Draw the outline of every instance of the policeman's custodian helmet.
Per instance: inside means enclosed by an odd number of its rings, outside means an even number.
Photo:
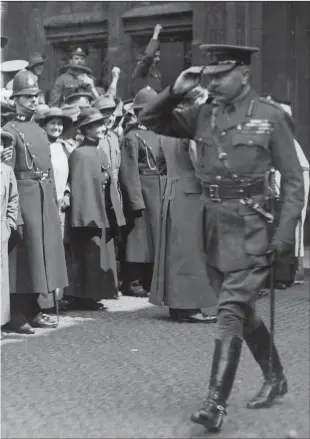
[[[153,89],[149,86],[146,86],[146,87],[140,90],[139,91],[136,95],[133,102],[133,109],[141,109],[150,101],[156,97],[158,93]]]
[[[235,67],[239,65],[251,65],[251,58],[252,54],[259,51],[259,49],[255,47],[240,46],[234,45],[212,44],[204,44],[200,46],[200,47],[204,61],[206,62],[206,66],[203,72],[205,74],[214,74],[223,72],[231,70]]]
[[[26,70],[21,70],[14,76],[13,83],[13,92],[12,97],[24,95],[30,95],[34,96],[39,94],[41,91],[38,87],[37,83],[36,78],[30,71]]]

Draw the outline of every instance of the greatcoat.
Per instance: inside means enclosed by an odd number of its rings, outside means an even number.
[[[160,136],[161,145],[167,164],[167,182],[163,200],[160,231],[156,245],[156,251],[153,277],[149,302],[158,305],[163,304],[171,308],[186,309],[206,308],[216,304],[216,298],[208,280],[203,255],[199,241],[200,237],[199,230],[199,212],[201,204],[200,198],[202,190],[201,185],[195,176],[194,168],[189,156],[189,140],[172,138]]]
[[[28,293],[46,293],[67,286],[68,282],[63,244],[57,204],[49,143],[46,133],[36,122],[28,120],[24,117],[17,115],[14,120],[5,125],[4,129],[10,132],[14,138],[13,158],[8,162],[14,169],[18,188],[20,209],[17,224],[19,228],[21,238],[11,252],[9,256],[10,280],[10,292],[19,294]]]
[[[161,146],[160,136],[150,131],[136,127],[127,133],[121,148],[120,182],[123,195],[123,200],[125,216],[128,218],[127,235],[124,245],[122,259],[127,262],[146,263],[150,263],[154,262],[155,252],[155,244],[159,231],[161,203],[166,181],[166,165]],[[140,210],[141,216],[136,215]]]
[[[71,228],[69,233],[72,268],[70,283],[70,295],[78,297],[85,297],[99,300],[113,297],[117,291],[117,279],[115,250],[113,237],[117,236],[118,228],[125,225],[125,220],[122,210],[117,189],[107,156],[97,143],[85,138],[82,144],[71,153],[69,160],[69,182],[71,190],[71,205],[70,220]]]
[[[1,172],[1,178],[0,182],[1,186],[1,193],[0,191],[1,199],[1,326],[10,321],[10,299],[9,280],[8,257],[8,243],[11,231],[16,229],[16,224],[18,213],[18,193],[16,180],[12,168],[6,164],[1,162],[0,164]]]

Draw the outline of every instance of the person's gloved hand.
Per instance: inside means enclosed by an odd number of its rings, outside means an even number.
[[[133,212],[133,214],[135,218],[138,218],[142,217],[142,210],[137,210]]]
[[[267,251],[267,256],[271,257],[270,258],[270,262],[273,262],[279,258],[281,258],[288,255],[292,252],[293,248],[293,244],[282,241],[272,241]]]

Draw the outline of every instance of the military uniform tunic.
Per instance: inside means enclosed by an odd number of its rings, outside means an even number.
[[[239,190],[240,186],[234,181],[233,176],[243,181],[244,185],[262,184],[265,173],[273,166],[280,171],[282,178],[282,206],[279,224],[272,237],[273,241],[293,244],[296,225],[301,213],[304,197],[302,168],[299,163],[294,145],[294,139],[282,109],[269,101],[261,99],[251,88],[245,91],[233,104],[230,110],[221,105],[216,108],[210,104],[205,104],[180,112],[174,110],[183,97],[171,96],[170,90],[166,89],[143,108],[140,117],[141,122],[156,132],[170,136],[195,139],[197,143],[197,161],[195,167],[195,172],[203,187],[202,202],[200,213],[201,235],[202,249],[206,256],[208,274],[211,283],[219,298],[218,310],[232,313],[234,322],[239,321],[253,328],[258,325],[254,303],[260,288],[268,274],[268,261],[266,254],[269,244],[267,222],[262,216],[241,201],[244,197],[241,192],[232,199],[211,199],[211,189],[213,189],[213,196],[234,186]],[[252,199],[263,207],[265,200],[263,187]],[[221,319],[218,327],[225,328],[228,324]]]
[[[89,86],[83,85],[77,77],[75,73],[74,74],[69,68],[65,73],[61,74],[56,80],[51,92],[49,103],[49,107],[60,107],[63,105],[65,98],[71,94],[76,92],[83,91],[90,92]]]

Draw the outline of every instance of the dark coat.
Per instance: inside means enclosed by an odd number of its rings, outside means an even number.
[[[204,256],[201,251],[199,228],[199,211],[201,204],[201,196],[202,188],[195,176],[194,169],[188,153],[189,141],[161,136],[161,144],[167,163],[167,182],[163,200],[161,225],[157,243],[153,277],[150,298],[150,302],[156,305],[163,304],[172,308],[187,309],[206,308],[217,304],[217,300],[207,278]]]
[[[118,193],[112,174],[108,159],[104,151],[96,146],[90,140],[85,139],[82,144],[71,153],[69,160],[69,182],[71,189],[71,205],[70,222],[72,227],[93,227],[101,229],[112,228],[116,226],[125,226],[125,220],[119,198]],[[106,189],[102,188],[105,184]]]
[[[115,251],[113,237],[118,235],[118,228],[126,224],[116,186],[106,154],[97,144],[85,138],[82,144],[71,153],[69,160],[69,180],[71,191],[70,223],[71,227],[69,234],[69,243],[71,263],[70,276],[70,289],[67,294],[78,297],[91,298],[97,300],[112,298],[117,292],[117,275]]]
[[[22,238],[15,247],[10,254],[10,293],[43,293],[67,286],[67,274],[60,222],[56,200],[55,186],[53,178],[49,144],[46,132],[34,122],[28,121],[15,120],[8,123],[4,128],[14,136],[14,151],[12,159],[9,163],[13,166],[17,181],[20,207],[17,225],[22,227]],[[50,174],[45,180],[19,179],[18,172],[35,172],[37,169]]]
[[[259,179],[263,179],[267,171],[273,166],[280,171],[282,178],[281,190],[283,198],[279,227],[275,231],[272,239],[276,242],[285,242],[293,244],[296,225],[301,213],[304,200],[303,175],[294,144],[294,139],[284,111],[277,105],[260,97],[251,89],[240,98],[231,114],[226,115],[221,105],[214,123],[215,131],[212,130],[212,104],[205,104],[183,111],[173,111],[182,98],[170,95],[170,90],[166,89],[145,106],[140,115],[141,122],[156,132],[175,137],[195,139],[197,143],[197,161],[195,167],[196,176],[203,184],[230,185],[235,184],[219,156],[218,146],[225,152],[231,169],[242,179],[249,184]],[[237,199],[214,202],[205,194],[201,211],[201,231],[202,243],[208,264],[224,272],[248,269],[258,264],[263,266],[269,264],[265,255],[269,245],[268,227],[265,219]],[[262,206],[265,201],[264,194],[252,198]]]
[[[160,136],[150,131],[135,128],[128,133],[125,137],[121,149],[121,162],[119,178],[122,191],[125,215],[128,219],[127,236],[121,252],[121,259],[130,262],[150,263],[154,261],[155,244],[157,237],[160,220],[161,201],[165,185],[166,177],[166,166],[161,146]]]

